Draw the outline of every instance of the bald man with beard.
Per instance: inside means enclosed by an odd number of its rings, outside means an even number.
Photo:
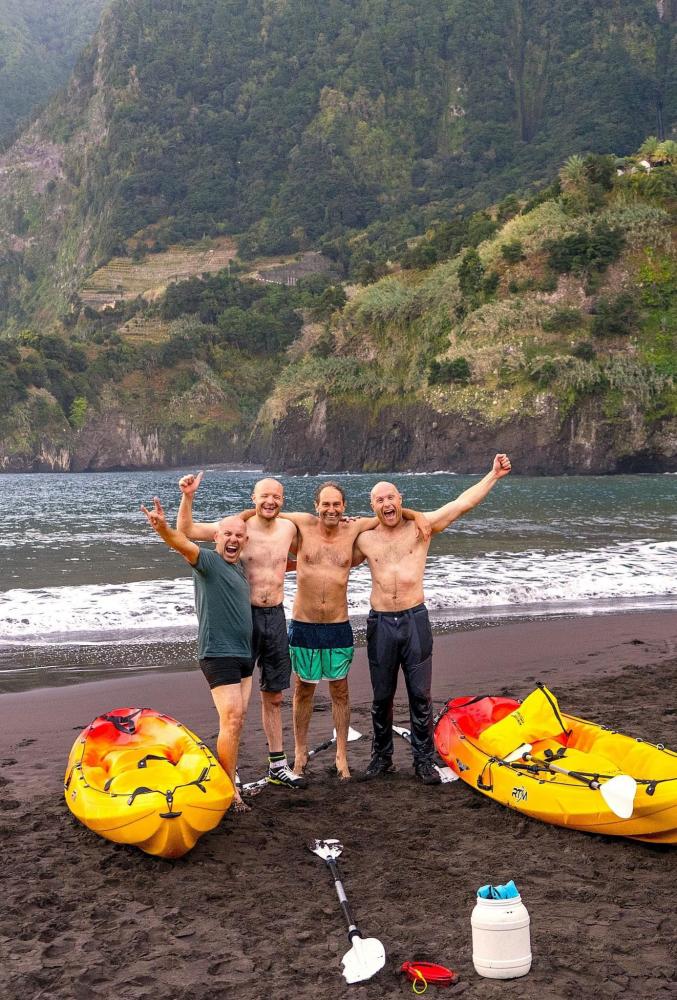
[[[297,530],[293,522],[279,518],[284,501],[284,487],[277,479],[265,478],[255,484],[252,494],[254,510],[247,513],[247,543],[241,555],[250,587],[253,628],[252,648],[254,660],[259,668],[262,723],[269,749],[268,783],[291,788],[304,788],[308,781],[289,767],[284,749],[281,707],[284,691],[290,687],[291,667],[287,629],[283,605],[285,575],[289,551],[296,546]],[[194,495],[204,475],[200,473],[183,476],[179,481],[182,497],[176,527],[195,540],[207,540],[213,537],[216,522],[194,522],[192,512]]]
[[[372,719],[374,735],[372,757],[365,774],[367,778],[380,777],[393,769],[393,706],[399,668],[403,671],[409,699],[411,727],[411,741],[415,774],[425,785],[439,784],[440,776],[434,765],[433,712],[431,695],[433,638],[424,598],[423,580],[430,540],[417,535],[414,525],[402,518],[402,496],[392,483],[380,482],[371,490],[371,506],[379,521],[375,529],[359,534],[354,549],[356,559],[366,558],[372,577],[371,608],[367,623],[367,646],[370,674],[373,690]],[[497,482],[511,471],[510,459],[504,454],[497,454],[494,460],[491,471],[479,482],[439,509],[425,513],[434,533],[439,533],[482,501]]]

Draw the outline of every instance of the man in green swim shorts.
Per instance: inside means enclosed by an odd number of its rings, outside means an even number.
[[[344,491],[336,482],[325,482],[315,492],[315,515],[304,513],[279,514],[295,523],[299,534],[296,565],[297,587],[289,630],[289,645],[293,671],[296,675],[293,702],[295,749],[294,772],[302,775],[308,760],[307,738],[316,687],[320,680],[328,680],[336,738],[336,767],[340,779],[350,778],[347,757],[347,740],[350,715],[348,675],[353,656],[353,633],[348,616],[347,593],[348,576],[353,560],[353,544],[362,532],[376,527],[378,519],[363,517],[350,522],[344,519],[346,504]],[[427,520],[406,510],[403,517],[416,520],[419,530],[431,532]]]

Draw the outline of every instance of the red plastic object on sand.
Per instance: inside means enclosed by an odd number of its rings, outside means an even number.
[[[448,987],[458,982],[458,974],[444,966],[424,961],[405,961],[401,967],[401,971],[405,973],[413,985],[414,992],[421,995],[430,984],[442,987]]]

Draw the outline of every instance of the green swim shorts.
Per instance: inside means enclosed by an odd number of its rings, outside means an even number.
[[[339,623],[317,624],[291,620],[289,628],[289,649],[293,671],[297,674],[300,679],[308,683],[319,683],[321,679],[340,680],[347,676],[352,662],[354,651],[354,642],[352,628],[349,621]]]

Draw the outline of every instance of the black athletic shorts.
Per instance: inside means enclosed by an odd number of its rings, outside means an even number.
[[[234,656],[230,657],[213,657],[201,659],[199,665],[211,689],[222,685],[239,684],[241,680],[252,676],[253,670],[253,662],[251,658]]]
[[[283,604],[272,607],[252,606],[253,635],[252,639],[253,659],[260,669],[260,686],[262,691],[277,693],[290,688],[291,668],[287,630]]]

